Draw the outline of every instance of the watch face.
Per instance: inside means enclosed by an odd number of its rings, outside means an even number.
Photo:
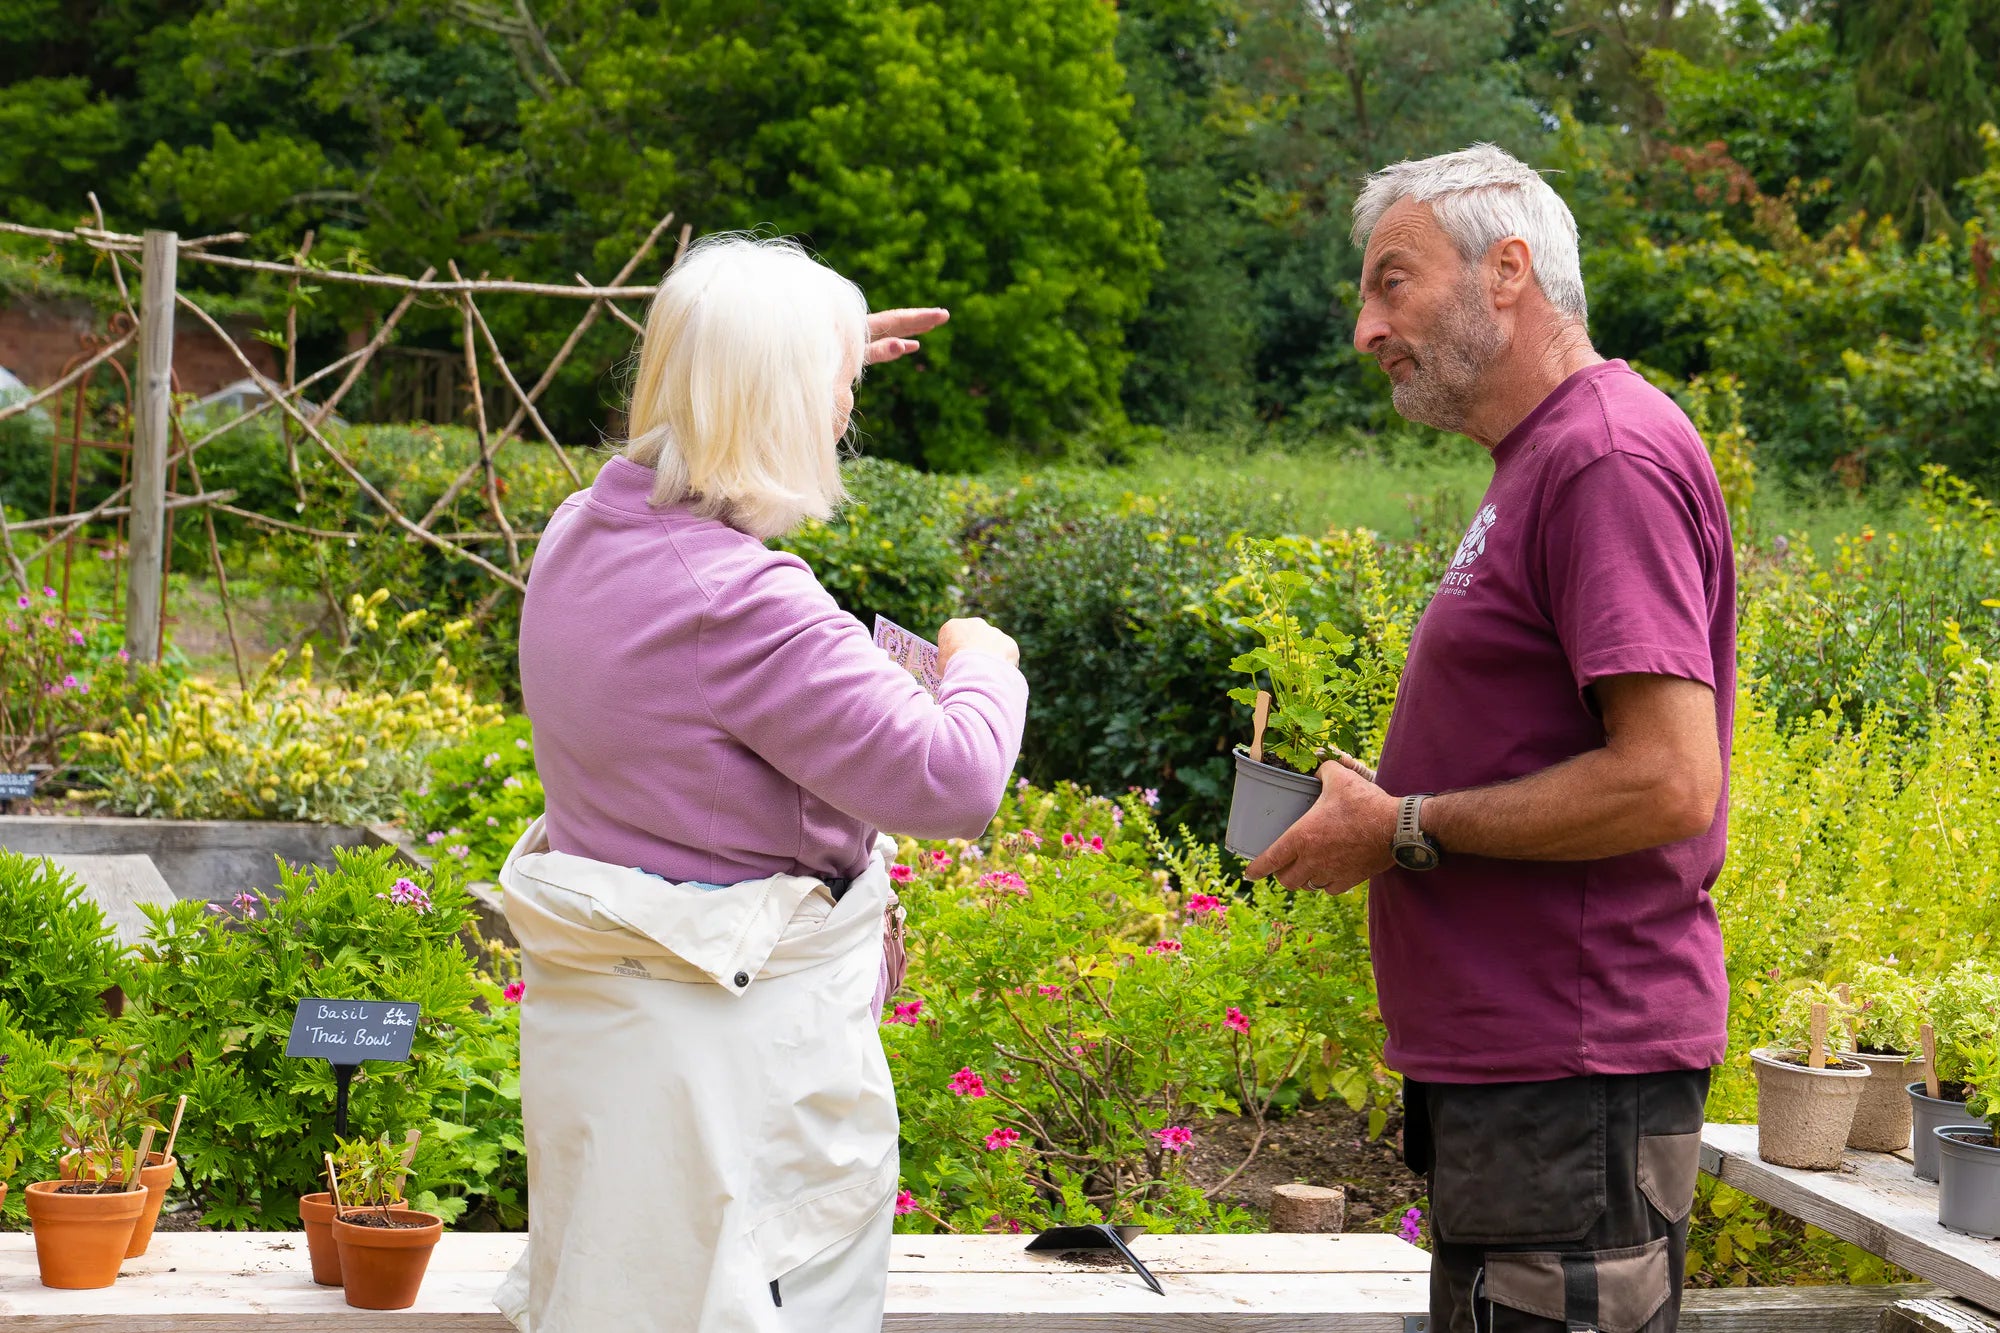
[[[1436,851],[1426,844],[1420,842],[1399,844],[1394,849],[1394,860],[1404,869],[1415,871],[1425,871],[1435,868],[1439,863],[1439,857]]]

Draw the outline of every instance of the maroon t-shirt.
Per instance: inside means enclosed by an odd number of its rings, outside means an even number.
[[[1672,400],[1616,359],[1573,374],[1494,449],[1495,475],[1413,638],[1379,767],[1380,784],[1395,796],[1479,787],[1535,773],[1606,743],[1590,684],[1611,675],[1642,673],[1692,679],[1713,687],[1725,777],[1715,820],[1707,834],[1663,847],[1584,863],[1502,861],[1446,851],[1442,866],[1425,874],[1392,869],[1370,885],[1371,944],[1390,1066],[1416,1081],[1482,1083],[1693,1069],[1718,1064],[1725,1050],[1728,985],[1711,889],[1725,858],[1729,742],[1735,689],[1735,579],[1730,525],[1711,461],[1695,429]]]

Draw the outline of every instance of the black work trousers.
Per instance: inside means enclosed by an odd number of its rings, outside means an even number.
[[[1709,1070],[1587,1077],[1526,1084],[1405,1084],[1405,1160],[1429,1179],[1433,1253],[1431,1309],[1433,1333],[1672,1333],[1677,1325]]]

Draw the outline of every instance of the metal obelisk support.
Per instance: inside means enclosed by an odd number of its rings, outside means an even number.
[[[138,368],[134,402],[125,647],[134,663],[157,661],[161,635],[167,460],[170,444],[170,405],[178,237],[171,231],[148,230],[144,233]]]

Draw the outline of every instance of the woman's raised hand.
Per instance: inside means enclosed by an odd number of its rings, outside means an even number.
[[[999,657],[1010,665],[1019,666],[1019,652],[1016,641],[979,617],[951,619],[943,625],[938,634],[938,671],[941,677],[954,656],[960,652],[979,652]]]

